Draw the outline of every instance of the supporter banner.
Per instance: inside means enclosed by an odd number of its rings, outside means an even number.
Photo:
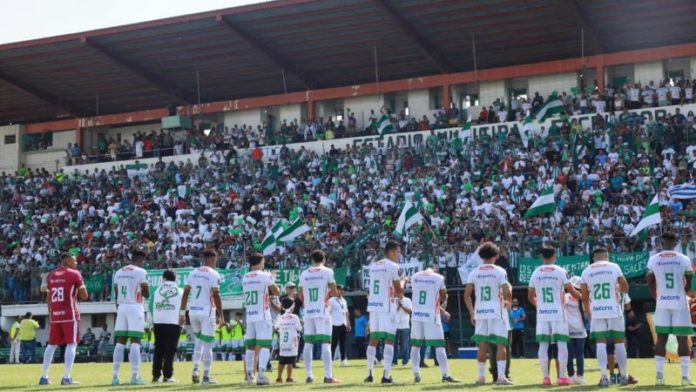
[[[365,137],[348,138],[289,144],[288,148],[298,149],[300,144],[309,150],[319,153],[328,152],[333,144],[338,148],[344,148],[348,145],[353,146],[360,146],[366,143],[376,146],[385,145],[391,147],[403,142],[408,146],[412,146],[421,141],[425,142],[431,131],[417,131],[415,132],[388,134],[382,136],[376,135]],[[524,132],[524,123],[520,122],[505,122],[493,124],[484,124],[471,127],[471,139],[476,139],[484,135],[494,137],[501,133],[506,135],[515,128],[522,136]],[[653,120],[673,115],[677,107],[685,115],[690,111],[696,112],[696,104],[686,104],[686,105],[630,110],[629,113],[642,116],[648,120]],[[545,137],[551,125],[561,123],[560,117],[546,119],[543,123],[532,122],[531,127],[531,132]],[[70,172],[77,171],[83,174],[95,170],[111,170],[113,163],[109,162],[84,165],[78,165],[70,167]],[[165,163],[173,162],[177,164],[189,160],[196,162],[201,153],[190,154],[162,158]],[[442,138],[450,140],[459,135],[460,127],[435,130],[435,134]],[[590,127],[594,114],[569,116],[569,121],[578,120],[584,128]],[[280,153],[281,145],[262,147],[264,159],[266,160]],[[153,164],[157,162],[158,158],[139,159],[140,164]],[[134,162],[136,160],[122,161],[123,166]],[[239,155],[249,152],[244,150],[238,150]],[[546,129],[543,135],[540,131],[542,126]],[[608,113],[603,113],[604,119],[608,118]]]
[[[411,261],[407,263],[403,263],[399,264],[399,275],[401,276],[410,277],[419,271],[423,270],[423,263],[419,261]],[[369,270],[366,266],[362,266],[362,272],[363,288],[366,289],[369,285]]]
[[[89,276],[84,278],[84,283],[87,289],[88,293],[98,293],[102,291],[104,283],[104,278],[101,274],[99,275]]]
[[[626,278],[634,278],[644,276],[647,270],[647,263],[650,256],[648,252],[634,252],[630,253],[622,253],[610,254],[610,261],[619,264]],[[589,256],[563,256],[558,258],[556,264],[566,269],[570,276],[580,276],[582,272],[589,264]],[[541,265],[541,258],[523,258],[519,260],[518,277],[518,283],[527,284],[535,268]]]

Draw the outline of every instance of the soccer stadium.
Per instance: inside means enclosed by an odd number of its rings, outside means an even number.
[[[696,249],[696,23],[696,1],[478,0],[277,0],[258,2],[118,26],[0,44],[0,389],[188,390],[192,388],[367,389],[396,385],[410,391],[462,388],[537,390],[550,385],[579,390],[622,387],[635,390],[692,387],[696,294],[691,283]]]

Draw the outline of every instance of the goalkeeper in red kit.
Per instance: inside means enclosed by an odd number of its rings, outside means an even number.
[[[48,344],[44,353],[43,372],[38,384],[43,385],[51,384],[48,377],[49,370],[56,348],[61,345],[66,345],[64,365],[64,374],[60,385],[79,384],[72,379],[71,372],[75,360],[79,335],[80,314],[77,303],[78,299],[85,300],[89,297],[80,272],[75,269],[77,265],[75,258],[68,254],[60,254],[61,265],[47,276],[47,295],[48,311],[50,319],[50,328]]]

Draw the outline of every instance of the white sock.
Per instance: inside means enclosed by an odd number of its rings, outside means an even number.
[[[254,350],[246,349],[245,356],[244,354],[244,359],[246,367],[247,375],[253,375],[254,371]]]
[[[627,353],[625,343],[615,343],[615,354],[617,362],[619,367],[619,371],[622,377],[628,377],[627,366]]]
[[[375,357],[376,359],[376,347],[372,346],[368,346],[366,350],[367,362],[367,366],[369,374],[371,375],[374,367]]]
[[[664,371],[665,361],[665,357],[663,356],[657,356],[656,354],[655,358],[656,368],[656,372],[659,377],[663,377]]]
[[[213,358],[213,343],[202,342],[202,362],[203,364],[204,376],[208,377],[210,373],[211,366]]]
[[[116,343],[113,354],[113,377],[118,379],[121,365],[123,363],[124,357],[125,345],[121,343]]]
[[[559,378],[567,378],[568,351],[567,342],[557,342],[558,353],[559,371]]]
[[[449,375],[448,370],[448,360],[445,348],[443,347],[437,347],[436,350],[436,357],[438,362],[438,366],[441,371],[443,377],[445,377]]]
[[[540,342],[538,350],[538,358],[543,377],[544,378],[549,378],[549,361],[548,352],[549,342]]]
[[[265,374],[266,369],[269,361],[270,359],[270,351],[269,349],[265,347],[260,350],[259,357],[259,374]]]
[[[499,380],[505,379],[506,377],[505,373],[506,367],[506,360],[500,360],[496,361],[497,365],[498,377]]]
[[[203,346],[203,342],[197,338],[195,340],[193,352],[192,356],[193,368],[193,372],[198,372],[199,368],[199,366],[202,356]]]
[[[45,350],[44,353],[43,362],[43,366],[42,371],[43,369],[42,377],[44,378],[48,378],[48,374],[50,365],[53,359],[57,346],[55,345],[48,345]]]
[[[606,343],[596,343],[596,354],[602,378],[607,376],[607,369],[608,359],[606,347]]]
[[[140,376],[139,369],[141,360],[140,353],[140,343],[132,343],[130,348],[129,359],[131,363],[132,375],[132,379],[138,379]]]
[[[324,365],[324,378],[333,378],[332,369],[332,365],[331,344],[329,343],[322,343],[322,357]]]
[[[384,377],[389,379],[391,370],[392,362],[394,354],[394,348],[393,344],[385,344],[384,347]]]
[[[313,378],[312,364],[313,356],[313,345],[314,344],[305,342],[304,348],[303,351],[303,360],[305,363],[306,373],[306,377],[309,378]]]
[[[76,354],[77,345],[73,343],[66,346],[65,352],[64,365],[64,378],[71,378],[71,371],[75,360]]]
[[[485,367],[486,363],[484,362],[478,362],[478,378],[484,378],[485,376]]]
[[[411,352],[410,354],[412,365],[414,375],[419,375],[420,373],[420,347],[414,347],[411,347]]]
[[[680,358],[680,362],[681,374],[683,378],[690,378],[689,374],[690,368],[690,357],[688,356],[681,356]]]

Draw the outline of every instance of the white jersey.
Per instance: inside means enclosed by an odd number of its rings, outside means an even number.
[[[305,311],[304,319],[317,318],[330,318],[329,305],[330,294],[328,288],[330,284],[335,284],[334,271],[324,266],[318,267],[312,267],[302,272],[299,279],[299,286],[303,293],[303,303]]]
[[[662,251],[650,257],[647,267],[655,276],[657,297],[656,300],[656,308],[667,309],[688,309],[688,304],[684,288],[684,276],[692,273],[692,268],[691,263],[688,257],[680,253],[673,251]]]
[[[178,286],[176,282],[168,281],[163,281],[161,285],[155,290],[152,313],[153,324],[174,324],[178,325],[181,301],[183,295],[181,290]]]
[[[412,320],[437,324],[441,324],[439,292],[445,288],[444,278],[443,276],[429,269],[414,274],[411,279],[411,284],[413,296],[412,301],[412,311],[411,316]]]
[[[222,278],[216,270],[210,267],[202,266],[191,271],[187,277],[185,285],[191,288],[189,296],[188,305],[189,315],[215,315],[215,309],[211,299],[211,294],[214,289],[219,289]]]
[[[507,312],[503,312],[504,304],[502,296],[502,286],[509,285],[506,271],[501,267],[491,264],[484,264],[477,267],[469,274],[467,283],[474,285],[474,293],[476,297],[475,310],[475,320],[492,319],[501,319],[509,317]]]
[[[567,271],[563,268],[556,265],[543,265],[536,268],[532,274],[529,283],[529,287],[535,289],[536,297],[537,321],[560,321],[565,319],[564,308],[565,301],[564,288],[569,282]]]
[[[398,273],[398,264],[388,259],[383,259],[371,263],[368,267],[369,278],[368,295],[368,302],[367,311],[371,313],[395,313],[397,308],[393,286],[393,282],[400,280]]]
[[[298,355],[299,343],[299,334],[302,330],[302,326],[299,318],[297,315],[288,312],[277,318],[275,327],[278,331],[279,341],[279,355],[285,357],[293,357]]]
[[[591,317],[594,319],[608,319],[622,317],[623,313],[623,307],[621,303],[621,297],[618,290],[618,279],[624,275],[617,264],[607,261],[599,261],[588,266],[583,272],[581,276],[583,282],[588,286],[591,311]]]
[[[141,289],[141,284],[146,283],[147,285],[147,272],[143,268],[132,265],[128,265],[118,270],[114,277],[113,282],[117,287],[117,304],[143,304],[143,299]]]
[[[269,320],[269,325],[271,320],[270,303],[268,291],[270,286],[274,284],[274,279],[268,272],[262,271],[251,271],[244,275],[242,282],[244,297],[244,303],[246,311],[246,317],[247,323],[253,321]]]

